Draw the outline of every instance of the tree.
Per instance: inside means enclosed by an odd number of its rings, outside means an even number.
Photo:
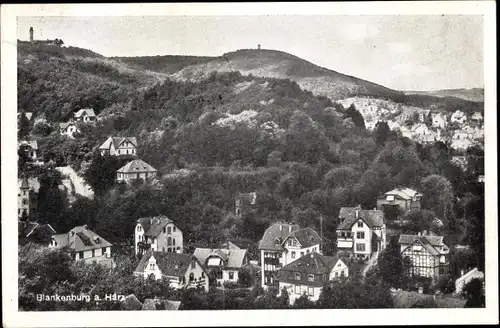
[[[452,184],[445,177],[438,175],[431,175],[424,178],[421,182],[421,192],[423,193],[422,206],[423,207],[434,211],[438,217],[443,218],[445,214],[447,206],[452,206],[452,202],[454,197]]]
[[[47,171],[39,178],[40,186],[38,193],[38,204],[37,215],[39,223],[49,223],[57,231],[63,231],[68,228],[66,220],[66,214],[69,206],[66,194],[61,190],[59,188],[61,181],[60,177],[57,171]]]
[[[30,123],[24,111],[21,111],[20,114],[18,125],[18,140],[22,140],[28,136],[30,127]]]
[[[374,134],[376,142],[380,145],[385,143],[386,140],[390,137],[391,131],[386,121],[380,121],[375,125]]]
[[[115,156],[102,156],[98,153],[96,153],[93,158],[91,164],[85,172],[84,177],[87,182],[93,189],[96,195],[102,195],[113,186],[116,176],[116,172],[124,163]]]
[[[309,299],[309,298],[305,293],[298,298],[296,299],[294,303],[293,308],[300,309],[311,309],[316,307],[315,303]]]
[[[349,106],[345,112],[345,117],[350,118],[351,118],[355,126],[359,128],[365,129],[365,124],[363,116],[357,110],[354,104],[354,103]]]
[[[467,301],[464,307],[469,308],[474,308],[485,307],[485,297],[483,291],[483,281],[478,278],[474,278],[464,286],[462,296],[466,298]]]
[[[409,226],[409,230],[413,233],[426,232],[430,232],[430,230],[434,228],[433,223],[436,216],[432,211],[423,209],[425,210],[412,210],[406,215],[405,220],[410,221]]]
[[[392,238],[388,246],[383,250],[379,256],[378,264],[380,276],[381,280],[385,283],[392,287],[397,288],[401,287],[403,279],[404,273],[403,260],[401,255],[400,250],[395,238]]]

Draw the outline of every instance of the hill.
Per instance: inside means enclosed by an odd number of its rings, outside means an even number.
[[[449,97],[453,97],[475,102],[484,102],[484,88],[473,88],[471,89],[450,89],[430,91],[405,91],[405,94],[410,95],[423,95],[439,97],[444,98]]]
[[[238,70],[241,74],[277,78],[287,78],[296,82],[301,88],[312,91],[316,95],[326,96],[333,100],[359,95],[374,96],[395,99],[400,101],[404,99],[404,94],[377,84],[318,66],[300,58],[282,51],[268,50],[245,49],[227,53],[219,57],[203,63],[188,66],[173,75],[173,78],[183,80],[188,79],[192,80],[208,75],[213,71],[225,72]]]
[[[217,57],[197,56],[184,56],[167,55],[163,56],[151,56],[129,57],[109,57],[111,59],[122,62],[133,68],[147,70],[169,74],[173,74],[188,66],[205,63],[215,59]]]

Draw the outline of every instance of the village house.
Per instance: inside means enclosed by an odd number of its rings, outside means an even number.
[[[38,190],[40,186],[37,179],[30,179],[23,177],[22,179],[18,179],[18,195],[17,199],[18,205],[18,218],[26,218],[24,219],[32,218],[36,213],[38,207],[37,196]]]
[[[117,181],[124,182],[128,183],[138,179],[142,179],[143,181],[147,181],[156,178],[157,174],[157,170],[147,163],[139,159],[131,161],[122,167],[117,171]]]
[[[20,244],[24,244],[28,242],[31,242],[48,246],[51,241],[51,238],[56,232],[50,224],[40,224],[40,223],[27,220],[28,221],[18,221],[18,238]]]
[[[483,121],[483,116],[481,112],[474,112],[472,116],[471,115],[471,120],[476,122],[478,123],[482,123]]]
[[[99,148],[100,152],[102,156],[108,155],[113,156],[117,156],[130,155],[135,156],[137,153],[137,139],[134,137],[109,137]]]
[[[417,136],[421,136],[430,134],[431,131],[429,129],[426,124],[421,123],[417,123],[413,125],[411,129],[412,135]]]
[[[22,141],[18,143],[18,151],[24,153],[29,161],[36,162],[38,158],[37,156],[38,146],[37,142],[38,141],[35,140],[31,141]]]
[[[286,265],[279,270],[276,280],[279,282],[279,293],[281,294],[284,288],[288,292],[290,305],[294,305],[296,299],[301,297],[304,293],[310,301],[317,301],[321,292],[323,285],[329,281],[343,277],[347,278],[349,275],[349,269],[345,262],[338,256],[325,256],[316,252],[312,252],[301,257],[295,261]]]
[[[466,150],[474,145],[474,142],[468,139],[452,139],[452,141],[450,145],[451,148],[458,151],[466,151]]]
[[[421,202],[422,194],[412,189],[408,188],[396,188],[378,197],[377,202],[377,209],[384,211],[386,219],[391,220],[397,219],[397,217],[394,217],[388,213],[396,212],[400,215],[404,215],[411,210],[420,210],[421,206]]]
[[[28,121],[32,121],[31,120],[33,116],[33,113],[31,112],[24,112],[25,117]],[[17,119],[18,125],[20,120],[22,114],[23,113],[19,112],[17,114]]]
[[[204,267],[209,275],[209,279],[213,279],[215,284],[220,285],[226,282],[230,282],[237,283],[239,279],[239,272],[248,262],[246,249],[237,249],[233,248],[220,248],[216,249],[206,248],[196,248],[193,254]]]
[[[384,213],[380,210],[363,210],[359,207],[341,207],[339,214],[339,224],[337,228],[337,249],[339,252],[346,253],[351,257],[362,259],[369,259],[374,252],[378,252],[386,248],[386,226],[384,220]]]
[[[74,138],[74,134],[76,133],[80,133],[80,131],[76,125],[71,119],[69,122],[59,124],[60,130],[60,134],[63,135],[64,135],[70,138]]]
[[[391,131],[393,130],[397,130],[401,128],[401,126],[398,122],[390,120],[387,121],[388,126]]]
[[[240,216],[252,209],[256,204],[257,199],[257,195],[255,191],[254,192],[246,193],[239,193],[235,198],[235,215]]]
[[[447,118],[446,114],[442,113],[437,113],[433,115],[432,120],[432,126],[436,128],[443,129],[445,129],[447,124]]]
[[[91,108],[85,108],[78,110],[75,114],[74,112],[74,117],[75,121],[83,123],[94,123],[96,120],[96,116],[93,109]]]
[[[426,124],[431,121],[431,112],[428,108],[428,110],[423,110],[418,113],[419,119],[420,122]]]
[[[199,261],[193,255],[168,252],[155,252],[149,249],[143,256],[140,261],[134,272],[135,276],[143,277],[145,279],[154,279],[159,280],[163,277],[169,280],[170,286],[175,289],[192,288],[196,288],[200,287],[208,291],[209,285],[208,275],[206,271]]]
[[[261,279],[262,287],[266,289],[270,286],[278,286],[275,277],[278,270],[282,267],[311,252],[316,252],[321,253],[320,245],[321,239],[317,232],[310,228],[301,228],[297,225],[278,222],[267,228],[259,244],[259,248],[261,257]]]
[[[467,117],[465,113],[459,110],[456,110],[451,116],[450,121],[453,123],[457,123],[460,125],[464,124],[467,120]]]
[[[75,227],[67,233],[53,235],[49,247],[67,249],[71,256],[77,261],[82,260],[87,264],[94,263],[98,263],[108,267],[114,267],[114,263],[111,257],[111,250],[112,244],[94,232],[88,229],[86,225]]]
[[[402,136],[407,138],[412,139],[413,134],[412,133],[406,126],[402,125],[401,125],[399,129],[402,135]]]
[[[484,280],[484,273],[478,270],[478,268],[473,268],[473,269],[469,271],[465,274],[463,270],[461,271],[461,275],[455,282],[455,294],[461,294],[465,285],[474,279],[479,279]]]
[[[468,166],[467,157],[465,156],[452,156],[451,163],[461,168],[463,170],[461,171],[466,171]]]
[[[135,254],[142,254],[145,250],[150,249],[154,251],[183,253],[183,233],[179,227],[174,222],[164,215],[159,215],[161,216],[139,218],[137,221],[134,240]]]
[[[404,234],[400,235],[398,243],[400,247],[401,254],[403,258],[404,263],[407,263],[406,274],[410,277],[425,277],[432,278],[433,282],[440,276],[449,273],[449,249],[443,242],[443,236],[436,236],[424,235],[419,233],[418,235],[408,235]]]

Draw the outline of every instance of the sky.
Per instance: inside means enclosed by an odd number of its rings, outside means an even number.
[[[19,40],[29,40],[29,26],[34,27],[35,39],[62,39],[66,45],[86,48],[106,56],[139,56],[174,55],[218,56],[239,49],[256,48],[259,43],[263,49],[273,49],[287,52],[323,67],[370,81],[398,90],[429,90],[484,87],[483,48],[483,16],[445,15],[405,16],[401,15],[371,16],[331,16],[267,15],[263,16],[131,16],[59,17],[55,16],[35,17],[18,17],[17,31]]]

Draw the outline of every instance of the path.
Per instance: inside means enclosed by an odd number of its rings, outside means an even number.
[[[72,183],[74,187],[75,194],[78,194],[85,197],[92,199],[94,195],[94,193],[90,186],[86,185],[84,179],[80,176],[69,166],[63,167],[57,167],[56,169],[63,175],[68,177]],[[70,186],[68,189],[69,190],[73,189]]]
[[[377,261],[379,253],[377,252],[376,251],[366,263],[364,267],[362,268],[361,275],[363,279],[370,268],[377,264]]]

